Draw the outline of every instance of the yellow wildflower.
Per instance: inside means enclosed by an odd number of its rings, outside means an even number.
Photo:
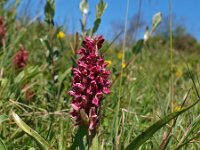
[[[172,107],[174,112],[179,111],[181,110],[181,106],[177,104],[175,100],[174,100],[172,104]]]
[[[57,34],[57,38],[60,39],[66,38],[65,37],[65,33],[61,31],[60,30]]]
[[[176,71],[175,76],[177,77],[181,77],[183,73],[182,74],[182,69],[181,71],[180,69]]]
[[[181,109],[181,107],[177,105],[177,106],[174,107],[174,111],[180,111]]]
[[[124,62],[122,65],[123,70],[126,66],[126,64]]]
[[[122,59],[123,53],[121,52],[120,51],[117,55],[118,59]]]
[[[112,61],[110,60],[105,60],[105,61],[108,65],[106,66],[110,67],[112,63]]]

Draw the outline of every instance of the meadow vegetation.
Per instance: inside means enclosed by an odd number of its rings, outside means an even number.
[[[196,150],[200,150],[200,111],[198,102],[200,99],[199,91],[200,83],[198,78],[200,75],[200,43],[182,27],[178,27],[169,31],[173,34],[173,46],[170,50],[170,37],[169,32],[155,32],[146,40],[136,40],[130,44],[126,45],[127,40],[120,42],[116,42],[117,36],[110,40],[105,40],[99,52],[103,55],[107,65],[106,69],[110,71],[109,79],[111,83],[110,89],[111,93],[103,98],[101,105],[100,122],[92,138],[88,136],[88,130],[86,125],[76,126],[70,114],[71,110],[71,97],[68,93],[71,89],[73,77],[72,68],[76,67],[79,57],[75,53],[80,47],[85,36],[95,37],[103,14],[104,10],[109,6],[102,0],[98,2],[93,28],[89,30],[85,28],[88,8],[88,3],[84,0],[81,1],[80,7],[83,17],[81,21],[82,32],[71,35],[64,32],[63,26],[54,26],[53,20],[55,9],[53,0],[48,0],[44,9],[45,17],[45,21],[36,20],[32,22],[28,20],[17,19],[16,9],[18,5],[14,2],[8,10],[4,8],[6,1],[1,0],[0,5],[0,150],[27,150],[50,149],[54,150],[75,149],[89,149],[93,150],[104,149],[119,149],[162,150],[167,149]]]

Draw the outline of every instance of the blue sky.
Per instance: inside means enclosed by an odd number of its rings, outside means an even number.
[[[173,14],[176,18],[176,22],[183,25],[187,28],[188,32],[195,36],[199,41],[200,39],[200,0],[172,0],[172,6]],[[80,22],[81,14],[79,10],[79,6],[80,0],[55,0],[56,4],[56,10],[55,21],[57,25],[62,25],[66,28],[68,33],[76,32],[76,31],[80,32]],[[106,10],[102,17],[102,22],[98,31],[98,34],[102,34],[109,39],[114,35],[114,32],[120,32],[118,31],[114,31],[113,26],[112,28],[113,23],[123,24],[125,20],[126,4],[126,0],[104,0],[108,5]],[[139,5],[139,1],[141,1],[141,10],[142,18],[145,22],[146,25],[151,26],[152,16],[158,11],[162,12],[163,16],[164,17],[169,15],[169,0],[130,0],[129,10],[129,14],[128,18],[130,19],[132,16],[138,12]],[[95,7],[99,0],[88,0],[89,2],[90,12],[88,18],[88,27],[92,27],[95,16]],[[45,0],[32,0],[31,5],[31,10],[32,14],[37,14],[36,9],[44,7]],[[144,30],[143,28],[138,36],[142,36]],[[20,0],[22,1],[31,3],[27,0],[26,0]],[[41,10],[42,19],[43,18],[43,14]]]

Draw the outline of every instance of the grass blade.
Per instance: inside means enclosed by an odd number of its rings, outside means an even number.
[[[198,126],[200,123],[200,114],[189,126],[185,131],[185,132],[182,137],[175,149],[180,149],[178,148],[183,146],[179,146],[183,144],[183,143],[195,129],[199,127]]]
[[[8,119],[8,116],[4,115],[1,115],[0,118],[0,124]]]
[[[47,143],[43,137],[42,137],[34,130],[27,125],[15,112],[12,112],[12,116],[15,122],[21,129],[32,137],[38,142],[47,150],[48,150],[50,146],[49,147],[48,141]]]
[[[0,150],[8,150],[6,146],[0,137]]]
[[[126,148],[126,150],[136,150],[144,143],[150,138],[161,128],[173,119],[180,115],[194,106],[199,102],[199,100],[197,101],[191,105],[181,110],[170,114],[161,119],[155,123],[143,132],[132,141]]]

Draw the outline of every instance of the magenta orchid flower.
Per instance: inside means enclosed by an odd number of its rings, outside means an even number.
[[[3,18],[1,16],[0,18],[0,46],[2,46],[5,41],[6,35],[6,29]]]
[[[82,46],[77,52],[80,56],[77,63],[77,67],[73,69],[73,75],[72,90],[68,92],[73,97],[71,106],[72,108],[71,117],[75,120],[76,124],[77,125],[81,125],[85,124],[88,128],[90,136],[95,131],[99,123],[100,115],[100,108],[102,100],[105,94],[109,94],[110,92],[109,88],[111,83],[110,82],[108,78],[110,73],[106,68],[107,64],[104,60],[104,57],[99,54],[99,50],[102,46],[104,40],[102,36],[97,37],[93,39],[86,36],[83,42]]]

